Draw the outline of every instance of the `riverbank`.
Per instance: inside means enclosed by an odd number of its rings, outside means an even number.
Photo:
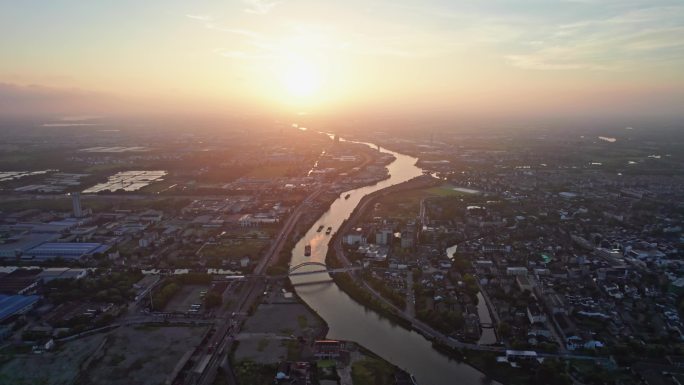
[[[349,219],[343,221],[339,229],[333,236],[329,242],[325,260],[326,265],[333,267],[343,267],[352,265],[344,254],[340,238],[353,227],[365,213],[366,209],[371,206],[379,198],[395,192],[431,187],[441,183],[428,176],[420,176],[407,181],[374,192],[363,197],[352,212]],[[413,329],[412,322],[397,314],[394,308],[375,298],[373,294],[356,282],[362,279],[353,274],[333,274],[333,281],[348,295],[360,304],[377,312],[394,323],[409,330]]]
[[[402,327],[407,330],[411,330],[412,326],[410,322],[396,314],[393,309],[382,302],[375,299],[371,293],[356,283],[355,279],[349,273],[338,273],[332,275],[333,282],[344,292],[352,298],[356,302],[369,309],[374,311],[389,320],[394,324]],[[333,268],[342,266],[338,260],[329,254],[334,253],[333,248],[329,247],[325,260],[327,265]],[[335,236],[328,244],[333,245],[335,241]]]
[[[314,309],[295,292],[294,291],[293,295],[297,302],[302,305],[323,325],[320,329],[319,333],[317,333],[316,338],[319,339],[325,339],[328,334],[329,330],[329,326],[323,317],[321,317],[319,313]]]
[[[528,374],[524,373],[519,369],[514,368],[506,364],[501,364],[496,361],[497,354],[493,352],[474,351],[465,349],[455,349],[435,341],[433,341],[433,348],[453,360],[467,364],[486,374],[488,379],[507,385],[525,385],[533,382],[533,378]]]
[[[343,223],[338,232],[343,235],[353,227],[360,218],[370,204],[374,203],[374,201],[386,195],[402,191],[432,187],[439,185],[442,182],[429,176],[424,175],[416,177],[404,182],[397,184],[388,187],[374,192],[363,197],[353,211],[347,220]]]
[[[353,342],[347,342],[357,349],[360,354],[356,356],[356,360],[350,360],[350,372],[353,385],[393,385],[397,383],[397,379],[400,378],[404,381],[411,381],[411,374],[388,361],[360,344]],[[354,357],[355,353],[352,353],[350,358]]]
[[[415,331],[431,342],[434,349],[451,360],[469,365],[486,374],[487,378],[501,383],[512,384],[524,384],[527,377],[520,381],[510,381],[510,379],[520,377],[520,373],[511,373],[512,369],[496,363],[497,353],[462,350],[452,348],[435,340],[431,335],[420,328],[415,327],[411,321],[402,314],[397,314],[397,309],[376,298],[374,294],[357,282],[363,279],[354,273],[346,274],[333,274],[333,279],[340,289],[360,304],[386,318],[391,322],[410,331]],[[364,197],[353,211],[349,219],[343,222],[338,233],[330,240],[325,262],[329,267],[342,267],[351,263],[344,257],[340,238],[350,229],[356,226],[358,221],[364,216],[366,208],[373,207],[374,202],[380,198],[395,192],[426,188],[441,183],[429,177],[418,177],[406,182],[377,191]]]
[[[347,191],[352,191],[359,188],[370,187],[374,185],[390,178],[387,174],[386,176],[376,179],[366,183],[350,184],[344,185],[340,192],[326,192],[319,195],[313,203],[313,208],[300,217],[295,224],[295,228],[284,242],[279,253],[267,268],[266,274],[271,275],[282,275],[288,273],[294,247],[306,234],[308,229],[318,222],[324,213],[328,211],[333,203],[339,199],[341,194]],[[340,232],[336,230],[335,234]]]
[[[300,297],[314,309],[325,319],[329,326],[328,338],[339,340],[356,341],[393,364],[414,375],[420,385],[451,385],[456,378],[462,385],[480,385],[485,376],[474,368],[465,364],[460,364],[434,349],[430,340],[414,330],[400,326],[382,314],[361,304],[349,295],[350,290],[346,290],[334,283],[315,284],[317,277],[309,276],[296,276],[291,278]],[[291,265],[310,263],[323,265],[329,251],[330,238],[316,230],[321,224],[334,229],[339,233],[337,239],[341,240],[345,220],[350,217],[365,196],[423,175],[422,171],[415,166],[416,159],[399,153],[390,153],[397,159],[387,166],[391,177],[372,186],[368,186],[349,191],[350,197],[345,200],[344,195],[335,201],[312,228],[300,239],[293,249]],[[311,256],[305,256],[304,252],[306,245],[311,245]],[[333,254],[327,259],[331,261],[336,259]],[[384,302],[382,298],[374,297],[379,301]],[[422,323],[418,323],[416,327],[422,327]],[[362,288],[364,283],[358,283]]]
[[[333,279],[340,289],[361,305],[377,313],[388,320],[393,324],[410,331],[415,331],[431,342],[433,349],[451,360],[468,365],[485,374],[487,378],[506,385],[521,385],[527,383],[528,376],[520,376],[519,372],[496,363],[496,353],[454,349],[438,342],[418,328],[413,327],[412,323],[404,318],[397,315],[393,309],[374,298],[369,291],[356,284],[354,280],[347,274],[335,274]],[[511,378],[518,379],[512,382]]]

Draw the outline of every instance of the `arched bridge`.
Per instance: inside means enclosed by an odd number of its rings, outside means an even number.
[[[320,271],[327,271],[327,265],[321,262],[309,261],[308,262],[304,262],[290,267],[289,270],[290,275],[300,269],[307,266],[318,266],[323,268],[324,269]]]
[[[288,276],[309,275],[315,274],[328,273],[333,274],[339,272],[345,272],[363,269],[363,266],[355,266],[336,268],[328,268],[323,262],[308,261],[290,267],[288,272]],[[297,271],[307,266],[317,266],[322,269],[318,269],[309,271]]]
[[[348,272],[363,269],[363,266],[355,266],[335,268],[328,268],[324,263],[311,261],[313,262],[304,262],[290,267],[287,274],[281,275],[263,275],[265,274],[253,275],[237,276],[236,278],[241,280],[248,279],[274,279],[276,280],[283,279],[294,276],[304,275],[323,274],[323,273],[332,274],[340,272]],[[321,268],[319,269],[308,271],[298,271],[307,266],[317,266]]]

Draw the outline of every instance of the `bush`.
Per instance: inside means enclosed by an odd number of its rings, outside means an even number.
[[[389,385],[394,384],[394,368],[389,364],[379,359],[368,358],[357,361],[352,364],[352,371],[351,375],[353,384],[358,385]]]
[[[91,276],[76,280],[57,279],[49,282],[45,285],[44,290],[49,299],[57,304],[75,300],[83,301],[82,300],[104,303],[109,303],[122,304],[130,300],[135,296],[131,286],[142,278],[142,274],[138,271],[129,271],[127,272],[117,272],[109,274],[104,274],[96,276]]]
[[[277,365],[269,365],[259,364],[249,360],[244,361],[241,361],[236,364],[234,373],[237,378],[237,383],[244,385],[259,385],[272,383],[277,371]]]
[[[163,286],[162,289],[153,294],[152,298],[153,304],[153,310],[163,309],[176,292],[180,289],[180,286],[176,283],[172,281]]]
[[[206,285],[211,283],[212,279],[211,275],[204,273],[198,273],[193,272],[176,276],[175,275],[175,279],[179,282],[183,284],[202,284]]]
[[[222,296],[214,292],[209,292],[206,297],[205,300],[205,305],[208,309],[220,306],[222,302]]]

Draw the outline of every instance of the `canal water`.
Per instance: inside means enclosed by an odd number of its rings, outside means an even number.
[[[485,301],[484,297],[481,292],[477,294],[478,301],[477,310],[479,318],[481,323],[488,324],[492,324],[492,319],[489,310]],[[488,344],[493,344],[497,342],[497,338],[493,328],[483,328],[480,338],[477,343],[485,345]],[[452,261],[457,250],[457,245],[454,245],[446,249],[446,256]]]
[[[326,321],[329,327],[328,338],[355,341],[392,363],[414,375],[419,385],[480,385],[489,381],[481,372],[468,365],[452,360],[433,349],[431,342],[418,333],[404,329],[356,302],[340,289],[325,275],[320,275],[292,277],[293,283],[316,282],[325,278],[327,282],[296,287],[297,294]],[[388,167],[391,177],[372,186],[368,186],[344,192],[330,207],[295,246],[292,252],[291,266],[308,261],[325,262],[330,236],[325,234],[325,229],[331,225],[335,233],[344,220],[348,218],[363,196],[373,192],[411,179],[422,174],[422,170],[414,165],[418,159],[381,148],[383,152],[392,153],[397,158]],[[304,248],[309,243],[312,248],[311,257],[304,257]],[[320,225],[325,226],[322,232],[316,232]],[[349,198],[345,199],[346,194],[350,194]]]

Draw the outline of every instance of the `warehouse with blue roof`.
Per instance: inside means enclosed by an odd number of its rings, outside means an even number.
[[[40,296],[36,295],[0,295],[0,324],[4,322],[8,319],[16,315],[24,314],[32,309],[40,299]]]
[[[46,259],[59,257],[65,259],[80,259],[98,253],[106,251],[110,246],[99,243],[86,243],[64,242],[46,242],[30,249],[23,253],[23,258],[30,257],[38,259]]]

